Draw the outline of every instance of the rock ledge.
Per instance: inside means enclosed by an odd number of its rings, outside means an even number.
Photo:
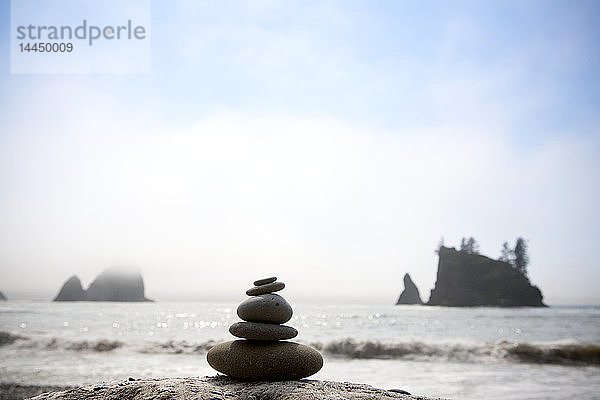
[[[363,400],[372,399],[385,399],[426,400],[426,398],[404,394],[398,389],[387,390],[377,389],[367,385],[344,382],[338,382],[311,380],[298,380],[275,382],[247,382],[236,380],[223,376],[214,377],[188,378],[143,379],[139,380],[130,377],[129,380],[99,385],[80,387],[63,391],[42,394],[32,398],[38,400],[46,399],[61,400],[125,399],[130,400],[152,399],[221,400],[272,400],[359,399]]]

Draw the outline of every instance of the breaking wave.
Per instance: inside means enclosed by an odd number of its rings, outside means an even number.
[[[170,341],[151,343],[146,345],[137,350],[138,352],[146,354],[195,354],[204,353],[218,343],[211,340],[200,343],[190,343],[184,340],[177,341],[175,340],[168,340]]]
[[[50,338],[40,337],[28,337],[0,331],[0,347],[5,346],[12,346],[18,349],[22,349],[49,350],[64,350],[78,352],[110,352],[122,348],[127,348],[142,354],[199,354],[204,353],[218,343],[212,340],[199,343],[191,343],[184,340],[170,340],[162,342],[127,342],[116,340],[107,339],[87,340],[75,340],[51,337]]]
[[[561,364],[577,364],[600,365],[600,346],[589,344],[580,344],[574,345],[570,344],[557,346],[539,345],[535,345],[524,343],[520,343],[512,346],[508,350],[508,354],[512,357],[516,358],[520,361],[538,363]]]
[[[491,343],[474,344],[470,343],[427,343],[418,341],[400,342],[357,341],[353,339],[344,339],[323,343],[312,343],[314,347],[334,357],[357,359],[400,359],[426,361],[481,362],[491,362],[499,360],[533,363],[573,365],[600,365],[600,346],[591,344],[540,343],[518,343],[506,341]]]
[[[485,346],[472,346],[456,343],[449,344],[431,343],[427,343],[415,341],[394,343],[374,341],[357,341],[350,338],[324,343],[311,343],[312,346],[328,354],[339,357],[357,359],[397,359],[401,358],[408,359],[445,359],[449,361],[469,361],[476,357],[487,356],[491,356],[493,348]]]
[[[397,342],[363,341],[348,338],[326,342],[309,343],[329,357],[353,359],[396,359],[439,362],[468,362],[473,363],[502,361],[547,364],[600,366],[600,346],[594,344],[555,342],[530,343],[502,341],[491,343],[431,342],[413,341]],[[56,350],[107,353],[123,348],[142,354],[204,354],[218,342],[213,340],[201,342],[190,342],[183,340],[171,340],[160,342],[127,342],[106,339],[88,340],[74,340],[58,338],[33,338],[0,331],[0,346],[26,350],[30,349],[51,351]]]
[[[0,346],[11,344],[18,340],[22,339],[26,339],[25,337],[18,335],[12,334],[8,332],[6,332],[0,331]]]
[[[125,345],[122,341],[103,339],[93,340],[73,340],[54,338],[32,338],[19,335],[15,335],[8,332],[0,332],[0,346],[6,346],[10,345],[15,346],[20,349],[59,350],[99,352],[109,352]]]

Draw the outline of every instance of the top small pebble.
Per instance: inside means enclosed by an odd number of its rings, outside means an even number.
[[[271,283],[276,281],[278,279],[275,277],[268,277],[270,278],[266,278],[258,280],[253,283],[255,286],[259,286]]]

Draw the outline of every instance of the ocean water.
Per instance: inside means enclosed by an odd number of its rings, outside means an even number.
[[[296,327],[300,333],[295,340],[318,348],[325,357],[324,369],[310,378],[364,383],[383,388],[399,388],[422,396],[464,399],[600,399],[600,307],[502,308],[454,308],[381,305],[333,306],[293,304],[295,316],[286,324]],[[65,303],[8,301],[0,303],[0,382],[7,383],[77,385],[136,377],[201,376],[217,374],[206,362],[206,351],[215,343],[233,339],[228,330],[229,325],[239,320],[235,311],[238,303],[105,303],[97,302]]]

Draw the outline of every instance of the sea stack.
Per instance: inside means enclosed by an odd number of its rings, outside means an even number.
[[[145,297],[144,292],[145,291],[142,277],[139,271],[135,269],[109,268],[103,271],[90,285],[84,294],[87,301],[108,301],[131,302],[143,302],[152,301]]]
[[[81,301],[85,300],[85,291],[82,287],[81,281],[78,277],[74,275],[69,278],[63,285],[59,292],[54,301]]]
[[[277,282],[276,276],[255,281],[254,286],[245,292],[250,296],[237,307],[237,315],[246,322],[237,322],[230,326],[229,330],[231,334],[241,339],[218,344],[207,353],[207,361],[216,370],[233,378],[248,380],[288,380],[305,378],[319,371],[323,364],[323,358],[319,352],[308,346],[285,340],[297,337],[297,329],[283,324],[291,319],[293,311],[288,302],[281,296],[275,293],[285,288],[284,282]]]
[[[441,246],[438,252],[439,259],[436,283],[427,304],[435,306],[452,306],[456,307],[479,306],[520,307],[545,307],[542,294],[539,288],[531,284],[528,277],[514,268],[510,263],[489,258],[479,254],[473,254]]]
[[[409,305],[422,305],[423,303],[420,297],[418,289],[412,280],[409,274],[407,273],[403,277],[404,285],[404,289],[397,301],[395,305],[402,305],[400,304]]]
[[[92,283],[87,290],[83,289],[80,279],[76,276],[70,277],[65,283],[54,300],[55,301],[103,301],[126,302],[142,302],[153,301],[146,298],[144,294],[144,285],[142,277],[139,271],[119,268],[110,268],[103,271]]]

